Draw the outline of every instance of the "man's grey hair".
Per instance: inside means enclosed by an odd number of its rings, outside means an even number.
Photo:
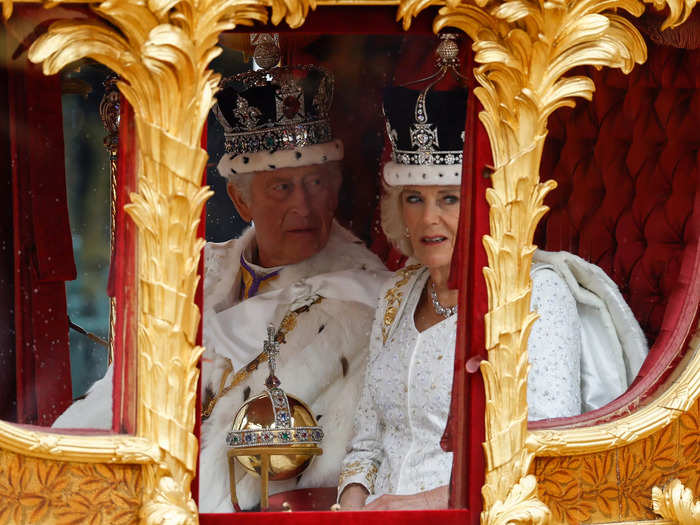
[[[413,256],[413,249],[410,240],[406,235],[407,231],[403,216],[403,207],[402,194],[405,186],[389,186],[384,183],[383,190],[383,194],[381,198],[381,225],[385,235],[392,245],[405,255],[408,256]]]
[[[247,173],[233,174],[227,177],[228,183],[232,185],[245,203],[249,204],[251,199],[251,186],[253,178],[257,172],[249,172]]]
[[[250,203],[252,195],[251,190],[252,181],[257,172],[248,172],[244,173],[230,174],[227,179],[246,204]],[[335,177],[337,181],[335,191],[336,195],[340,189],[342,181],[342,161],[332,161],[317,165],[322,169],[327,171],[327,176],[331,176]]]

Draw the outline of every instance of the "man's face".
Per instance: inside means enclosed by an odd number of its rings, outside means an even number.
[[[235,194],[231,196],[244,219],[253,221],[255,225],[258,250],[258,261],[261,266],[268,267],[292,264],[302,261],[314,255],[324,248],[328,240],[334,215],[337,205],[337,195],[340,183],[340,174],[337,166],[317,165],[283,168],[255,173],[251,183],[250,202],[241,205]]]

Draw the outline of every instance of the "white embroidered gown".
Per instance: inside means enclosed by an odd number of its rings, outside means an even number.
[[[372,495],[391,494],[410,494],[433,489],[449,483],[452,464],[452,454],[441,450],[440,440],[444,431],[450,405],[456,333],[456,315],[442,321],[419,333],[414,324],[414,312],[429,274],[424,268],[419,273],[407,297],[402,313],[388,339],[383,346],[380,323],[375,319],[365,383],[354,421],[355,434],[344,462],[339,487],[339,494],[350,483],[361,483]],[[529,343],[530,360],[532,364],[528,384],[530,419],[575,415],[581,412],[580,375],[579,366],[581,345],[579,322],[575,302],[567,286],[557,273],[544,267],[534,267],[532,306],[541,316],[533,328]],[[376,314],[382,320],[384,312],[381,305]]]

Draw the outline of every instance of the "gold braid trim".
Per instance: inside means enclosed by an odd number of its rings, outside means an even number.
[[[221,380],[217,394],[210,400],[202,412],[202,419],[208,419],[219,400],[236,386],[246,379],[262,364],[268,360],[268,353],[263,351],[249,363],[235,374],[228,386],[225,386],[226,381],[233,370],[233,366],[229,358],[228,363]],[[310,307],[321,302],[324,298],[319,296],[314,301],[309,304],[288,312],[282,320],[275,335],[275,339],[278,343],[282,344],[286,343],[286,336],[297,327],[297,319],[299,315],[308,311]]]
[[[370,493],[374,493],[374,484],[378,470],[377,466],[373,462],[367,468],[367,461],[355,461],[350,463],[344,468],[339,477],[338,485],[341,486],[350,478],[363,473]]]
[[[388,303],[384,314],[382,327],[383,343],[386,343],[391,327],[395,320],[398,311],[398,307],[403,296],[403,292],[399,291],[399,288],[405,285],[410,280],[411,274],[423,266],[419,264],[413,264],[399,271],[399,279],[392,288],[387,291],[384,297]]]

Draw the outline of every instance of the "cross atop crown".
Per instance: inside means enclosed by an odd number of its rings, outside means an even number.
[[[276,363],[279,352],[280,343],[277,340],[275,327],[271,325],[267,327],[267,339],[264,343],[263,347],[268,356],[269,375],[266,381],[266,386],[269,388],[274,388],[279,386],[280,382],[275,373],[276,371]]]

